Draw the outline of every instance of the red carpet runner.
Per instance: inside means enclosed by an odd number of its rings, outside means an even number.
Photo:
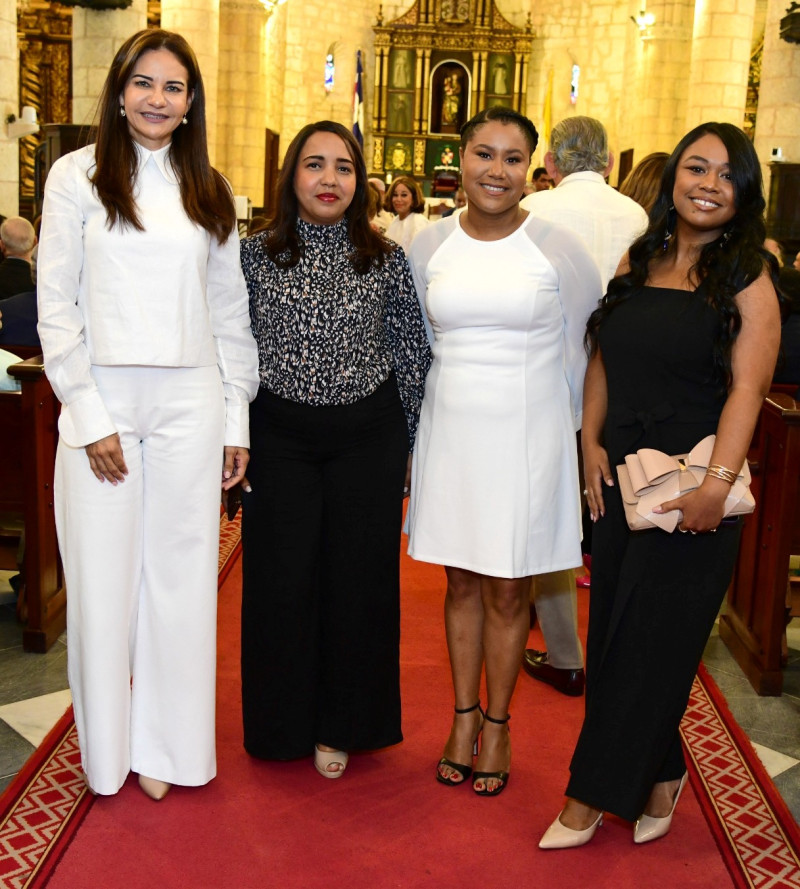
[[[633,846],[630,825],[610,816],[589,847],[563,852],[542,853],[535,844],[561,805],[569,758],[580,723],[582,704],[521,675],[512,706],[514,760],[509,787],[499,799],[478,798],[467,788],[444,788],[433,780],[434,767],[448,729],[452,704],[442,624],[442,569],[403,560],[402,664],[405,743],[377,753],[354,755],[343,779],[328,782],[316,774],[309,759],[288,763],[265,763],[250,759],[242,750],[238,668],[240,567],[235,553],[239,527],[222,524],[218,692],[218,778],[203,789],[175,788],[160,805],[145,798],[131,777],[118,796],[96,799],[84,793],[72,716],[68,712],[0,800],[0,889],[47,886],[51,889],[140,889],[154,885],[184,889],[385,889],[511,887],[649,889],[800,888],[800,833],[705,670],[698,676],[683,727],[689,757],[692,792],[684,792],[669,837],[644,847]]]

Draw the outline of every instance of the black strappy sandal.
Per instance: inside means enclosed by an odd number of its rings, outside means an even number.
[[[508,783],[510,772],[505,770],[490,772],[474,772],[473,779],[473,789],[476,794],[486,796],[497,796],[504,790]],[[501,783],[493,789],[489,790],[486,782],[481,790],[476,788],[474,782],[478,780],[488,781],[490,779],[495,779],[500,781]],[[510,719],[510,713],[503,719],[496,719],[485,713],[483,718],[494,724],[501,725],[507,724]]]
[[[454,762],[443,756],[437,765],[436,777],[437,781],[447,786],[458,786],[466,782],[472,773],[472,766]],[[461,780],[454,780],[442,776],[439,768],[443,765],[452,769],[461,776]],[[478,709],[482,717],[484,716],[479,700],[476,704],[468,708],[454,708],[455,713],[460,715],[469,713]],[[473,755],[477,755],[478,739],[482,726],[482,720],[473,747]]]

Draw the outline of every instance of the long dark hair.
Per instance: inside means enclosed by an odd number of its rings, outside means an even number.
[[[703,288],[708,304],[718,313],[720,320],[714,351],[715,365],[722,379],[730,384],[732,347],[741,327],[741,317],[735,302],[736,295],[751,284],[767,269],[776,284],[778,271],[777,260],[762,246],[766,235],[763,215],[765,207],[760,163],[752,144],[742,130],[729,123],[708,122],[698,126],[684,136],[670,156],[663,171],[658,197],[650,212],[648,229],[629,248],[630,268],[628,272],[611,280],[600,306],[590,317],[587,327],[587,345],[590,350],[595,349],[599,327],[607,315],[636,288],[642,286],[648,278],[650,264],[677,249],[674,236],[677,214],[673,204],[673,194],[677,168],[682,156],[688,147],[707,134],[715,135],[723,142],[728,154],[736,213],[720,236],[702,247],[689,275]]]
[[[193,98],[186,125],[179,125],[173,133],[169,155],[180,185],[182,203],[188,217],[215,237],[219,243],[224,243],[236,225],[236,213],[231,190],[221,174],[211,167],[207,147],[204,86],[194,51],[181,35],[159,29],[148,29],[136,33],[119,48],[110,67],[99,102],[94,171],[90,177],[98,197],[105,207],[109,228],[117,224],[143,230],[132,190],[138,167],[138,155],[125,118],[120,115],[120,98],[141,56],[148,51],[164,49],[172,53],[186,69],[188,76],[187,91]]]
[[[332,133],[343,140],[354,166],[356,185],[354,196],[344,215],[347,222],[348,237],[354,248],[350,260],[357,274],[364,274],[376,264],[382,264],[384,260],[395,248],[371,227],[368,214],[369,198],[367,172],[360,146],[350,131],[340,124],[328,119],[304,126],[293,139],[287,150],[276,186],[277,207],[267,226],[269,232],[265,241],[265,248],[270,259],[280,268],[291,268],[299,262],[303,248],[297,232],[298,202],[294,187],[295,172],[305,143],[316,132]]]

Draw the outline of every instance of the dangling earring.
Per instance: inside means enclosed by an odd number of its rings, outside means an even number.
[[[182,124],[185,125],[189,124],[188,123],[188,120],[186,116],[184,116],[182,120]]]
[[[668,216],[667,226],[665,230],[665,234],[662,249],[665,253],[668,249],[669,243],[672,237],[672,233],[669,229],[669,218]],[[674,204],[668,209],[668,214],[674,211]]]
[[[120,106],[120,115],[123,119],[124,118],[126,117],[126,113],[124,107]]]
[[[723,246],[727,243],[731,236],[732,232],[731,230],[728,230],[723,233],[721,242],[721,246]]]

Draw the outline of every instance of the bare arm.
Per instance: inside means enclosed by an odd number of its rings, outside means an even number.
[[[735,298],[743,321],[741,329],[732,349],[732,382],[728,397],[720,417],[711,462],[738,472],[744,462],[764,398],[769,390],[780,343],[780,321],[778,303],[770,277],[765,273]],[[680,529],[698,532],[714,530],[723,518],[724,502],[731,487],[721,479],[707,477],[699,489],[661,505],[660,513],[679,508],[684,514]]]
[[[603,485],[614,485],[607,453],[603,443],[603,431],[607,410],[607,385],[605,368],[599,347],[589,361],[584,382],[583,401],[583,422],[581,436],[587,501],[593,522],[605,514]]]

